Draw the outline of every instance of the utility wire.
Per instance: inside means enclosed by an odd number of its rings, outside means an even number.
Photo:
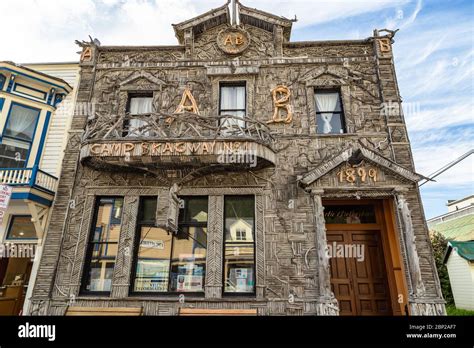
[[[460,162],[474,153],[474,149],[472,149],[460,157],[444,166],[438,170],[428,176],[428,179],[421,183],[419,186],[420,187],[435,178],[449,169]]]

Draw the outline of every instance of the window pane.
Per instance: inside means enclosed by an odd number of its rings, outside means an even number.
[[[152,104],[153,98],[151,97],[132,97],[130,100],[130,114],[134,115],[147,114],[151,113],[152,111]]]
[[[123,207],[123,198],[102,198],[99,202],[99,206],[95,226],[95,230],[92,239],[93,242],[118,242],[121,228],[121,222]]]
[[[207,197],[194,197],[190,198],[185,198],[185,204],[184,215],[181,209],[179,218],[180,222],[194,223],[198,222],[203,223],[207,223],[208,213],[208,201]]]
[[[115,258],[117,254],[118,247],[118,243],[94,243],[93,247],[92,248],[92,259],[108,258],[115,259]]]
[[[375,209],[373,205],[342,205],[334,206],[328,205],[330,206],[325,206],[324,213],[326,224],[346,224],[369,223],[376,223]]]
[[[244,110],[246,109],[246,94],[246,86],[221,86],[221,101],[220,106],[221,110],[237,109]]]
[[[170,290],[174,292],[200,292],[204,291],[205,272],[207,247],[207,227],[181,227],[173,242],[173,250],[171,268],[171,285]]]
[[[37,237],[34,225],[31,220],[31,216],[13,216],[11,220],[10,225],[9,231],[7,239],[36,239]]]
[[[254,254],[255,250],[254,237],[254,229],[255,207],[254,197],[245,197],[231,196],[225,198],[225,259],[224,264],[225,286],[224,291],[230,293],[250,293],[254,292]]]
[[[111,288],[112,281],[115,262],[114,260],[104,260],[92,259],[90,267],[89,277],[88,282],[86,288],[87,291],[98,292],[109,292]]]
[[[169,270],[171,253],[172,235],[163,229],[154,227],[142,227],[140,231],[140,241],[138,249],[138,256],[136,268],[136,275],[134,287],[134,291],[139,292],[167,292],[168,288]]]
[[[4,135],[10,136],[16,138],[31,141],[33,136],[39,114],[39,110],[33,109],[19,105],[13,104],[11,108],[10,115],[8,119],[8,122],[5,128]]]
[[[139,221],[140,223],[144,223],[147,222],[152,223],[152,224],[156,222],[157,198],[158,197],[146,197],[141,199],[141,205],[139,213],[140,214]]]
[[[340,99],[339,92],[321,91],[316,91],[315,96],[316,103],[316,107],[318,112],[328,112],[341,111]]]
[[[26,165],[26,160],[31,144],[13,139],[3,138],[0,147],[0,167],[5,168],[24,168]]]
[[[323,134],[339,134],[344,133],[344,130],[341,119],[342,115],[339,113],[322,113],[317,115],[317,125],[318,133]]]
[[[237,241],[236,232],[238,230],[245,231],[246,235],[247,241],[253,242],[253,232],[255,208],[254,201],[254,197],[225,197],[225,237],[226,241]]]
[[[226,243],[225,248],[225,262],[224,266],[225,282],[225,292],[248,293],[252,293],[254,290],[254,243]]]
[[[95,292],[110,292],[112,280],[121,226],[123,206],[123,198],[100,198],[96,210],[95,220],[93,225],[94,229],[91,234],[88,250],[90,259],[90,264],[86,265],[85,271],[85,290]]]
[[[239,132],[240,128],[244,129],[246,125],[246,121],[243,118],[245,117],[245,111],[223,111],[222,114],[236,116],[237,116],[243,119],[236,118],[224,118],[220,119],[220,123],[222,126],[222,128],[224,135],[230,133],[230,132],[234,133],[235,131]]]

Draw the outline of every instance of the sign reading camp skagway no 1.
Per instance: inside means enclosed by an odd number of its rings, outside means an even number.
[[[218,154],[230,152],[251,150],[250,143],[237,141],[233,142],[209,141],[194,141],[192,142],[150,142],[134,143],[130,142],[104,143],[98,143],[89,145],[89,155],[103,157],[148,156],[152,157],[161,156],[192,155],[201,155]]]

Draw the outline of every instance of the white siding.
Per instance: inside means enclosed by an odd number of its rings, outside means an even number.
[[[458,255],[456,251],[452,250],[447,263],[447,267],[451,285],[456,307],[461,309],[474,310],[474,265],[471,264],[466,260]]]
[[[78,82],[79,70],[79,66],[68,64],[63,66],[59,64],[51,64],[53,65],[30,66],[31,68],[49,75],[65,80],[73,89],[63,101],[58,106],[58,107],[51,117],[39,167],[44,171],[59,178],[63,156],[67,140],[67,135],[72,119],[76,97],[76,87]]]

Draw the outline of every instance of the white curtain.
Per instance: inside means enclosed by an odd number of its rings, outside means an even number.
[[[11,112],[6,130],[6,134],[13,137],[30,141],[32,140],[38,116],[38,111],[17,105],[13,105]]]
[[[335,111],[338,103],[338,93],[316,93],[315,96],[318,111],[321,112],[321,117],[324,123],[323,130],[324,135],[332,131],[331,121],[333,116],[333,111]]]
[[[245,117],[246,102],[245,87],[241,86],[227,86],[222,88],[221,89],[221,114],[226,115],[232,115],[237,116],[242,118]],[[232,126],[240,126],[241,128],[245,128],[245,120],[233,119],[229,118],[224,120],[222,126],[236,129],[237,127]],[[228,110],[237,110],[243,110],[241,111],[225,111]]]
[[[130,101],[130,114],[133,115],[148,114],[152,112],[152,102],[153,98],[149,97],[132,97]]]
[[[133,97],[130,101],[130,115],[137,115],[150,114],[152,111],[152,104],[153,98],[149,97]],[[133,118],[129,120],[129,132],[128,137],[143,136],[150,136],[150,131],[148,130],[144,131],[139,129],[148,125],[148,124],[145,120]]]

